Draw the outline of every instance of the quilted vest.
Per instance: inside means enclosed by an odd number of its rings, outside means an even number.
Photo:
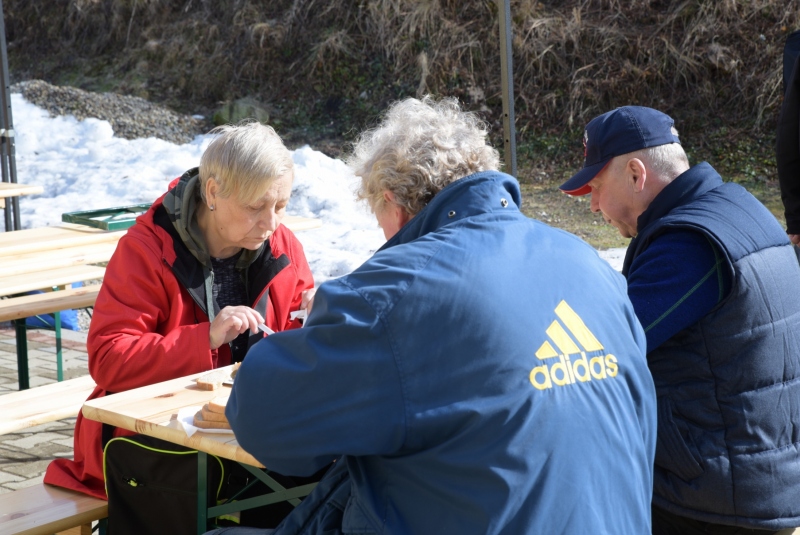
[[[668,186],[666,202],[674,204],[663,217],[652,217],[629,246],[623,273],[627,275],[634,258],[665,230],[678,228],[695,230],[710,238],[724,256],[732,277],[731,293],[697,324],[687,328],[648,354],[648,363],[655,382],[658,398],[658,425],[653,504],[675,514],[709,522],[772,530],[800,526],[800,319],[800,265],[791,244],[776,219],[750,194],[738,184],[727,183],[706,162],[690,169]]]

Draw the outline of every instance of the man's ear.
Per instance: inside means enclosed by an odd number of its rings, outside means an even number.
[[[400,206],[397,202],[393,192],[385,190],[383,195],[384,199],[384,207],[391,216],[396,224],[398,229],[403,227],[411,218],[411,217],[404,207]]]
[[[634,192],[641,193],[644,189],[647,178],[647,172],[644,164],[639,158],[632,158],[628,160],[625,171],[631,182]]]

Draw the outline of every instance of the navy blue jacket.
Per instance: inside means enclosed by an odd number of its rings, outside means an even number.
[[[800,526],[800,317],[800,268],[790,242],[776,220],[759,201],[738,184],[724,183],[711,166],[703,162],[681,175],[659,194],[638,220],[639,233],[629,246],[623,269],[632,278],[643,265],[636,260],[673,231],[696,232],[706,237],[720,254],[732,286],[726,297],[705,316],[648,353],[648,361],[658,392],[658,435],[653,503],[673,513],[703,521],[772,530]],[[663,262],[692,262],[693,258],[669,258],[670,251],[665,248]],[[670,254],[680,256],[681,250],[672,250]]]
[[[498,172],[484,172],[457,181],[440,192],[378,252],[350,275],[321,284],[305,328],[271,335],[251,348],[238,373],[226,411],[239,443],[269,468],[289,475],[307,475],[340,458],[315,491],[287,519],[277,533],[486,534],[649,533],[655,439],[655,392],[646,364],[644,335],[626,294],[624,280],[585,243],[574,236],[525,217],[519,210],[520,194],[516,179]]]

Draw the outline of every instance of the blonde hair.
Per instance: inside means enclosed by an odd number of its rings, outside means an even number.
[[[262,197],[273,180],[293,171],[293,162],[289,151],[273,128],[257,122],[246,122],[235,125],[224,125],[213,129],[209,133],[218,135],[211,142],[201,157],[199,169],[200,189],[201,197],[205,201],[205,189],[208,179],[213,178],[219,187],[218,196],[225,198],[235,194],[239,201],[247,201]]]
[[[489,130],[474,113],[462,111],[456,98],[445,98],[437,102],[429,95],[420,100],[411,98],[392,104],[386,112],[382,122],[378,127],[361,134],[347,163],[362,180],[356,195],[359,200],[366,200],[374,212],[382,208],[384,191],[392,191],[398,204],[414,217],[443,188],[454,181],[481,171],[499,169],[499,153],[485,141]]]

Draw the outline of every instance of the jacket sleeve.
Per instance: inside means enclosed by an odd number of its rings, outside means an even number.
[[[241,446],[270,469],[289,475],[308,476],[342,455],[381,455],[398,451],[406,437],[406,419],[400,379],[391,345],[381,319],[360,294],[340,281],[328,281],[318,289],[314,307],[305,327],[270,335],[251,348],[238,373],[227,407],[226,414]]]
[[[185,307],[195,307],[191,299],[180,296],[181,289],[168,267],[162,262],[160,252],[130,232],[121,239],[108,265],[100,293],[96,302],[87,340],[90,373],[100,387],[111,392],[118,392],[214,368],[209,344],[209,324],[205,316],[188,325],[182,325],[180,319],[187,314]]]
[[[652,351],[684,329],[698,322],[729,294],[731,286],[731,278],[721,252],[702,234],[692,231],[670,231],[658,236],[633,262],[627,278],[629,298],[646,334],[648,352]]]
[[[285,228],[285,245],[290,262],[290,281],[273,285],[270,290],[270,297],[275,307],[276,315],[276,325],[271,327],[276,331],[282,331],[301,327],[302,323],[298,320],[291,320],[291,312],[298,310],[301,305],[303,291],[314,288],[314,282],[312,273],[301,244],[294,234]]]
[[[776,141],[776,161],[782,201],[784,205],[788,234],[800,234],[800,56],[797,57],[786,90],[778,121]]]

